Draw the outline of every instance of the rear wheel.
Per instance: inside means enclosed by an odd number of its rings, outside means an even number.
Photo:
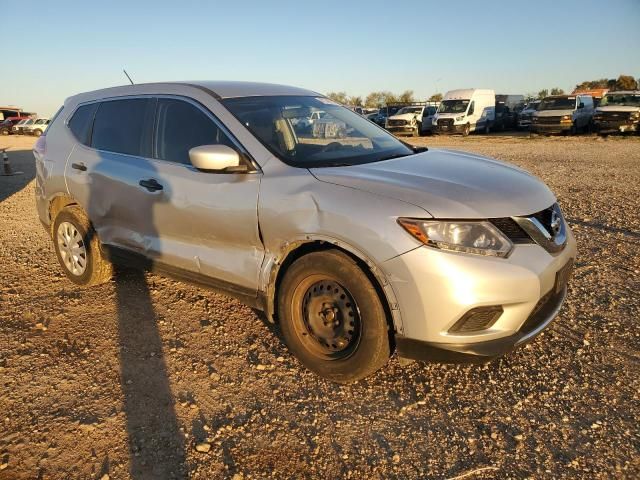
[[[295,261],[286,272],[279,289],[278,311],[283,337],[290,350],[306,368],[327,379],[341,383],[352,382],[363,378],[377,370],[386,363],[390,355],[389,331],[385,310],[375,288],[367,276],[351,257],[337,250],[310,253]]]
[[[9,131],[7,127],[0,129],[0,135],[7,136],[5,135],[9,135]]]
[[[99,239],[88,218],[82,209],[76,205],[64,209],[56,217],[52,230],[53,242],[57,257],[67,277],[74,283],[78,285],[88,286],[104,283],[112,277],[112,265],[104,257],[101,250]]]
[[[42,135],[42,131],[38,129],[36,130],[34,130],[33,135],[37,136],[35,137],[40,137]]]

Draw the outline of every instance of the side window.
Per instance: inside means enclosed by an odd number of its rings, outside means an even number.
[[[137,99],[129,99],[106,101],[102,102],[96,113],[91,138],[91,146],[96,149],[138,156],[149,156],[149,143],[150,120],[153,114],[152,107],[154,103],[151,99]]]
[[[85,145],[89,145],[91,129],[94,117],[98,104],[94,102],[94,104],[85,105],[78,108],[73,115],[69,122],[69,127],[76,139]]]
[[[474,112],[474,102],[473,100],[470,104],[468,112],[468,115],[472,115]]]
[[[215,144],[223,144],[234,148],[233,144],[221,129],[203,112],[195,106],[185,101],[173,99],[158,99],[154,156],[159,159],[184,164],[190,165],[189,150],[197,146]]]

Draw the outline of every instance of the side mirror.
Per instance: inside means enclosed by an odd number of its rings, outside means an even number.
[[[581,102],[579,103],[577,108],[580,109],[584,108],[584,106],[585,106],[583,102]]]
[[[189,150],[189,156],[191,163],[195,168],[206,172],[241,173],[249,172],[247,165],[242,163],[240,156],[235,150],[225,145],[218,144],[216,145],[205,145],[194,147]]]

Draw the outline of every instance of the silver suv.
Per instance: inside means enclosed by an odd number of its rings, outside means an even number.
[[[110,280],[113,262],[136,264],[221,291],[265,312],[268,318],[279,323],[284,340],[303,365],[322,376],[341,383],[360,379],[382,367],[394,350],[403,358],[444,361],[487,361],[529,341],[550,324],[562,305],[577,249],[553,194],[541,181],[521,169],[485,157],[459,152],[411,147],[359,115],[314,92],[286,86],[235,82],[205,82],[197,83],[161,83],[111,88],[70,97],[33,148],[37,166],[36,206],[41,220],[52,236],[56,254],[66,275],[77,285],[94,285]],[[341,136],[320,137],[293,126],[321,111],[325,123],[340,129]]]

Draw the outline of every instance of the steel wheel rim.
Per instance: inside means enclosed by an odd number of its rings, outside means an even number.
[[[85,272],[87,265],[87,253],[85,243],[81,234],[75,226],[69,222],[63,222],[58,226],[57,233],[57,243],[60,256],[65,267],[73,276],[80,276]]]
[[[300,319],[295,326],[298,337],[311,353],[325,360],[337,360],[346,358],[353,354],[359,343],[362,333],[362,323],[359,309],[350,291],[337,281],[320,275],[315,275],[308,278],[298,286],[296,294],[299,300],[296,304],[300,315],[295,317]]]

